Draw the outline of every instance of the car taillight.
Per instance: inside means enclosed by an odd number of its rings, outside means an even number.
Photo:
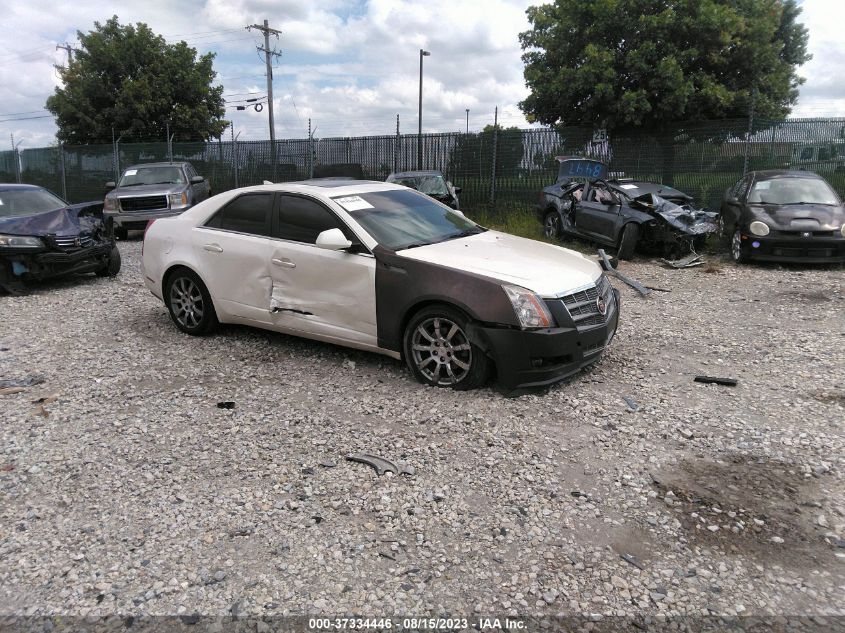
[[[156,220],[154,219],[150,219],[152,220],[149,220],[144,230],[142,241],[141,254],[142,257],[143,255],[144,249],[144,245],[146,237],[147,232]]]

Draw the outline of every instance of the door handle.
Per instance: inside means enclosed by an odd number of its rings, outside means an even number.
[[[217,253],[221,253],[223,252],[223,248],[216,244],[212,243],[213,244],[206,244],[203,246],[204,250],[211,252]]]
[[[288,268],[296,268],[296,264],[290,260],[286,258],[271,258],[271,262],[275,265]]]

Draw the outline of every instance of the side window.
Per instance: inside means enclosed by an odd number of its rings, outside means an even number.
[[[205,226],[219,229],[270,237],[271,215],[273,203],[273,195],[268,193],[243,194],[231,201],[219,211],[207,222]]]
[[[315,243],[319,233],[334,228],[340,228],[348,238],[350,232],[330,210],[313,200],[295,196],[279,195],[279,223],[276,237],[283,239],[311,244]]]

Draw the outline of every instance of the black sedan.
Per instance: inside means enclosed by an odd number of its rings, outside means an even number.
[[[709,234],[715,232],[717,214],[692,207],[692,198],[679,190],[657,183],[632,179],[608,178],[607,166],[597,160],[562,156],[557,158],[560,167],[556,183],[543,189],[536,208],[537,219],[542,222],[545,237],[556,238],[566,233],[618,249],[620,259],[631,259],[636,249],[660,251],[665,254],[686,254],[701,246]]]
[[[845,262],[845,208],[839,196],[820,175],[804,171],[768,170],[748,173],[726,192],[722,203],[719,223],[722,236],[730,238],[732,260],[739,263],[752,260],[786,262],[795,261],[811,263]]]
[[[119,272],[121,264],[120,254],[114,242],[113,231],[103,218],[102,203],[93,202],[71,205],[46,189],[32,185],[0,184],[0,290],[17,293],[24,289],[24,282],[79,273],[93,272],[101,276],[114,276]]]
[[[420,171],[412,171],[392,173],[387,177],[386,182],[402,185],[419,191],[456,210],[460,208],[459,196],[462,188],[455,186],[445,178],[441,172],[436,170],[422,170]]]

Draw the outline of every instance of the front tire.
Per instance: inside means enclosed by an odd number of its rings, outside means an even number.
[[[96,275],[102,277],[113,277],[117,275],[121,268],[121,258],[120,251],[115,244],[110,251],[106,265],[102,268],[96,271]]]
[[[482,386],[487,380],[490,373],[491,361],[480,348],[469,341],[466,332],[469,319],[459,311],[446,305],[433,305],[420,310],[409,322],[404,333],[403,346],[406,362],[417,380],[424,384],[439,387],[448,387],[458,390],[468,390]]]
[[[617,255],[620,260],[629,260],[633,258],[634,252],[639,239],[640,231],[639,225],[633,223],[629,223],[623,227],[623,232],[618,250]]]
[[[738,227],[734,232],[731,241],[730,250],[732,259],[735,263],[740,264],[747,263],[749,258],[742,244],[741,233]]]
[[[217,328],[219,324],[210,294],[198,275],[186,268],[180,268],[170,274],[165,285],[164,295],[171,318],[179,329],[188,334],[198,336],[202,336],[210,334]]]
[[[543,225],[543,232],[545,237],[551,239],[558,239],[561,234],[561,221],[560,214],[556,211],[550,211],[545,215]]]

